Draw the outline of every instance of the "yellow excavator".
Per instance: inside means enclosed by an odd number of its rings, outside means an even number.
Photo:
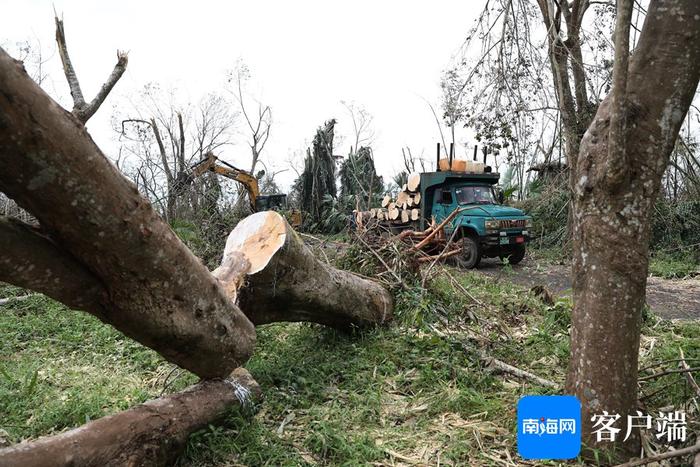
[[[300,211],[296,210],[289,210],[287,207],[287,194],[269,194],[261,195],[257,178],[249,172],[238,168],[224,161],[219,159],[212,153],[207,153],[203,159],[191,166],[186,176],[190,182],[205,173],[209,171],[236,181],[244,186],[247,192],[251,209],[254,212],[270,210],[281,211],[289,221],[291,226],[295,228],[301,226],[302,220]]]

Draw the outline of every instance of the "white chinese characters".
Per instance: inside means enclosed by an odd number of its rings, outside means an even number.
[[[539,435],[540,436],[545,434],[550,435],[555,435],[568,433],[572,434],[576,434],[576,419],[567,419],[541,418],[539,419],[524,419],[522,430],[523,434]]]
[[[684,412],[675,411],[673,412],[660,412],[659,416],[656,420],[656,438],[660,439],[664,438],[667,443],[686,440],[687,428],[686,420]],[[606,441],[613,442],[621,431],[620,428],[615,427],[617,421],[621,418],[619,414],[609,414],[606,410],[601,414],[596,414],[591,417],[591,422],[593,422],[593,433],[595,434],[597,442]],[[628,415],[627,420],[625,436],[623,441],[628,439],[634,428],[639,428],[648,430],[652,429],[652,416],[643,414],[638,410],[635,415]]]

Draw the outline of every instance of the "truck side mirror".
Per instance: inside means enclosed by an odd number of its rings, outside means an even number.
[[[504,204],[505,198],[504,192],[503,190],[499,188],[497,192],[498,203],[500,204]]]

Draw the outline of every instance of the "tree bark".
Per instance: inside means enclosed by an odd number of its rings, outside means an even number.
[[[135,188],[104,156],[77,119],[49,98],[27,75],[21,65],[0,49],[0,167],[0,189],[39,220],[46,236],[99,279],[108,293],[102,306],[106,313],[100,318],[136,340],[154,349],[170,361],[203,377],[218,377],[226,375],[246,361],[252,352],[255,336],[254,326],[229,299],[205,266],[192,254]]]
[[[88,103],[84,99],[77,75],[70,59],[66,42],[63,21],[58,19],[55,15],[56,31],[55,36],[64,71],[74,103],[72,112],[84,125],[99,108],[125,71],[128,63],[128,54],[117,50],[117,62],[113,70],[107,80],[102,86],[93,100]]]
[[[103,305],[108,302],[108,291],[96,276],[71,255],[63,250],[42,233],[39,228],[11,218],[0,217],[0,281],[11,283],[18,286],[40,292],[75,309],[88,311],[103,320],[107,319],[107,311]]]
[[[381,285],[348,272],[336,269],[316,258],[282,216],[271,211],[254,214],[241,221],[231,233],[228,238],[221,266],[214,271],[232,300],[236,301],[249,319],[257,325],[281,321],[310,321],[345,330],[354,327],[362,327],[385,323],[392,318],[393,302],[391,296]]]
[[[637,397],[638,356],[642,308],[645,296],[651,211],[678,132],[689,107],[700,77],[700,3],[695,0],[652,0],[639,42],[631,59],[626,87],[626,114],[614,116],[610,95],[604,100],[583,139],[577,165],[573,206],[574,233],[573,286],[574,305],[571,334],[571,358],[567,381],[567,392],[574,394],[581,400],[584,443],[591,447],[625,455],[638,454],[639,437],[635,434],[624,443],[620,437],[615,445],[596,443],[592,431],[591,416],[604,412],[621,415],[621,422],[636,409]],[[619,153],[610,153],[610,121],[618,118],[625,120],[626,178],[611,183],[608,173],[609,157],[619,157]]]
[[[260,388],[245,369],[239,368],[229,378],[203,381],[181,392],[147,402],[125,411],[98,419],[80,427],[64,433],[0,449],[0,464],[10,466],[36,467],[109,466],[156,466],[171,465],[184,448],[188,437],[195,431],[218,421],[230,410],[235,407],[246,409],[262,396]]]

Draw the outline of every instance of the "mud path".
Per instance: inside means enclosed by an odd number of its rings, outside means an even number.
[[[511,268],[504,268],[499,261],[493,259],[483,260],[477,271],[496,278],[497,280],[514,283],[528,287],[539,285],[545,286],[554,296],[571,295],[571,288],[570,265],[549,264],[526,258],[520,265],[516,265]],[[647,279],[647,293],[646,300],[652,310],[661,317],[668,319],[700,319],[700,278],[696,278],[680,280],[651,277]]]

